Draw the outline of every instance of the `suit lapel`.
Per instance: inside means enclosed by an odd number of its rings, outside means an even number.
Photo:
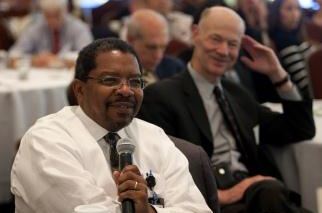
[[[246,162],[245,163],[252,163],[249,165],[256,165],[256,162],[254,162],[254,159],[258,159],[257,157],[255,138],[253,132],[249,132],[249,126],[245,125],[245,124],[249,122],[245,122],[245,121],[241,115],[246,113],[240,108],[240,104],[237,103],[235,98],[232,92],[224,88],[226,98],[230,105],[236,121],[237,125],[238,128],[242,138],[242,143],[237,145],[242,153],[242,155]]]
[[[188,71],[189,70],[187,70],[182,73],[183,79],[183,88],[187,106],[189,111],[192,116],[193,120],[195,121],[201,132],[205,135],[208,140],[212,143],[212,134],[210,128],[210,126],[204,106],[200,95],[193,80]]]
[[[237,126],[243,139],[245,139],[246,133],[247,132],[243,127],[243,121],[242,121],[240,116],[237,115],[240,115],[240,109],[238,103],[236,103],[236,102],[231,94],[225,90],[225,95],[230,106],[232,110],[233,116],[234,116],[237,123]]]

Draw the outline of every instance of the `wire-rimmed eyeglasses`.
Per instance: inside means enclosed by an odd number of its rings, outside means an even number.
[[[98,77],[96,78],[91,76],[87,76],[86,79],[95,80],[100,84],[101,84],[108,87],[121,87],[124,83],[123,84],[123,79],[127,80],[126,81],[126,84],[132,89],[143,89],[145,86],[144,80],[140,77],[125,78],[121,78],[121,77],[105,75],[106,76]]]

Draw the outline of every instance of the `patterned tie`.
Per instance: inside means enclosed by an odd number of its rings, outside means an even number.
[[[105,141],[110,145],[110,159],[112,170],[118,170],[119,164],[119,157],[116,148],[117,141],[121,138],[120,137],[117,133],[109,132],[108,134],[104,136]]]
[[[235,139],[238,144],[242,144],[242,140],[240,132],[237,126],[237,123],[233,113],[228,102],[227,101],[223,93],[219,87],[217,85],[214,89],[214,93],[216,97],[217,101],[223,115],[225,121],[229,129],[232,133]]]

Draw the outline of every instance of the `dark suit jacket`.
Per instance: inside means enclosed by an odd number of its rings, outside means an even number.
[[[158,78],[161,79],[167,78],[172,76],[184,70],[185,68],[185,67],[184,63],[180,60],[171,56],[169,56],[165,55],[160,62],[156,68],[155,72]]]
[[[193,144],[181,139],[171,136],[169,136],[174,143],[177,148],[185,155],[189,162],[189,170],[195,183],[199,189],[212,211],[218,213],[219,211],[219,203],[217,195],[217,188],[210,164],[209,158],[205,152],[202,147]]]
[[[245,164],[251,175],[257,174],[272,175],[280,178],[280,175],[275,165],[272,164],[270,155],[263,154],[258,151],[262,150],[267,151],[261,147],[256,145],[255,135],[253,129],[260,124],[260,131],[259,138],[261,144],[274,144],[279,146],[308,139],[313,137],[315,133],[315,128],[312,113],[312,99],[306,99],[302,101],[282,101],[284,112],[283,114],[270,111],[269,109],[258,104],[252,96],[247,93],[247,91],[235,83],[222,79],[222,84],[224,92],[235,116],[242,136],[242,143],[236,145],[242,155],[241,161]],[[213,139],[209,123],[203,103],[195,84],[188,71],[185,71],[171,78],[159,82],[148,87],[144,91],[144,98],[139,117],[163,128],[167,134],[177,137],[185,139],[195,144],[202,146],[210,157],[213,152]]]

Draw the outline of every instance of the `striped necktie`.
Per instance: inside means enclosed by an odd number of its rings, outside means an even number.
[[[213,91],[217,100],[217,102],[221,111],[223,114],[224,119],[228,127],[237,143],[241,144],[242,140],[240,132],[238,128],[236,118],[235,118],[233,113],[228,102],[227,101],[223,93],[219,87],[217,86],[216,86]]]
[[[116,148],[117,141],[121,138],[120,137],[117,133],[111,132],[108,133],[108,134],[104,136],[104,140],[109,144],[110,148],[110,161],[112,169],[113,170],[118,170],[119,166],[119,157]]]

